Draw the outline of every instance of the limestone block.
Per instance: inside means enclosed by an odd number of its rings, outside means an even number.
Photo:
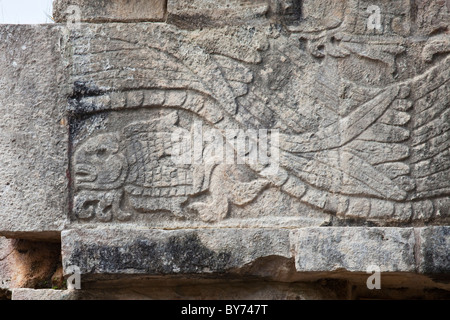
[[[450,227],[446,226],[440,227],[431,227],[419,228],[415,230],[418,238],[418,252],[417,257],[418,269],[420,273],[441,274],[446,274],[450,273]]]
[[[26,26],[22,25],[0,25],[0,213],[0,234],[13,237],[36,238],[58,238],[67,218],[68,205],[68,123],[65,111],[67,91],[67,79],[60,50],[61,28],[57,26],[45,25]]]
[[[23,300],[21,301],[33,300],[77,300],[78,296],[79,296],[79,292],[72,290],[64,290],[42,289],[37,290],[35,289],[19,288],[21,289],[14,289],[12,292],[12,300]]]
[[[100,229],[90,230],[74,229],[62,232],[62,256],[64,269],[66,274],[69,266],[76,266],[80,268],[82,281],[91,278],[99,277],[103,274],[109,274],[117,276],[136,275],[193,274],[201,274],[222,273],[236,268],[240,268],[260,258],[274,255],[286,258],[290,258],[289,231],[281,229],[277,230],[265,229],[210,229],[165,231],[161,230],[117,229]]]
[[[366,273],[369,266],[378,266],[383,273],[436,274],[448,273],[450,265],[448,258],[448,227],[403,228],[387,227],[311,227],[293,230],[273,229],[225,229],[169,230],[119,229],[102,228],[93,230],[73,229],[62,232],[62,255],[65,274],[70,275],[69,267],[74,266],[79,267],[83,281],[90,281],[102,279],[102,275],[108,275],[113,277],[231,273],[241,270],[263,258],[294,259],[295,269],[288,272],[291,280],[296,271],[300,277],[301,273],[342,272],[344,278],[352,273]],[[272,264],[272,269],[262,269],[256,273],[274,279],[284,267],[280,264]]]
[[[359,272],[366,272],[368,267],[372,265],[378,266],[382,272],[415,272],[416,268],[414,254],[415,239],[413,228],[378,228],[351,227],[347,228],[304,228],[292,232],[291,241],[295,257],[296,271],[302,272],[342,271]]]
[[[163,21],[165,16],[166,6],[166,0],[105,0],[99,1],[77,0],[57,0],[53,2],[53,17],[56,22],[64,22],[79,18],[79,22],[108,22],[151,21]]]

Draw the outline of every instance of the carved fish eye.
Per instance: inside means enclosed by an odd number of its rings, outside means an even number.
[[[76,172],[76,175],[80,177],[86,177],[91,175],[87,172],[79,171],[81,172]]]
[[[107,149],[105,148],[102,148],[98,149],[96,153],[98,157],[105,157],[107,154]]]

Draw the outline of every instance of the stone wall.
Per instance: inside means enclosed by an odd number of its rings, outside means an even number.
[[[450,2],[442,1],[219,0],[112,0],[106,1],[54,0],[54,24],[30,26],[0,25],[0,237],[0,258],[0,299],[354,299],[449,298],[450,199],[449,120],[450,39],[449,28]],[[367,287],[368,271],[379,270],[382,286],[379,290]],[[66,289],[64,281],[80,271],[82,290]]]

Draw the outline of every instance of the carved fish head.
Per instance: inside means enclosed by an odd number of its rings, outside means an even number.
[[[108,190],[118,188],[124,185],[127,174],[128,164],[125,156],[120,151],[119,137],[115,134],[103,134],[89,139],[75,152],[74,161],[75,165],[74,169],[75,179],[75,184],[78,189]]]

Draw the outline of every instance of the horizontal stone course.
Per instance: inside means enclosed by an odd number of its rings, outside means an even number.
[[[65,270],[72,265],[80,267],[82,274],[94,278],[103,274],[116,275],[149,275],[172,274],[220,273],[244,267],[260,258],[275,256],[295,260],[295,271],[301,273],[342,271],[349,272],[366,272],[369,266],[378,266],[382,272],[390,273],[405,272],[409,273],[426,272],[447,273],[450,268],[447,255],[448,227],[417,228],[317,227],[290,230],[286,229],[229,229],[155,230],[105,229],[82,230],[78,229],[69,230],[62,232],[62,243],[63,263]]]
[[[178,274],[223,272],[235,268],[239,268],[260,258],[273,255],[285,257],[289,257],[289,230],[255,229],[210,229],[165,231],[161,230],[141,230],[98,229],[94,230],[70,230],[62,232],[62,245],[63,265],[66,271],[69,266],[76,265],[81,269],[81,273],[90,275],[113,274]]]

